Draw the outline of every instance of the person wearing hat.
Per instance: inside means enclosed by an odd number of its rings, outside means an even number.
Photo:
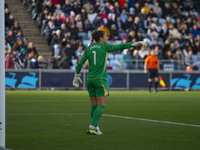
[[[108,13],[107,13],[105,8],[102,8],[101,12],[99,13],[99,17],[100,15],[103,20],[105,18],[108,19]]]
[[[113,25],[112,23],[110,31],[111,35],[110,38],[114,40],[120,40],[119,33],[117,29],[117,27],[114,23]]]
[[[100,30],[105,32],[109,40],[110,36],[110,32],[108,28],[106,27],[104,23],[101,23],[98,29],[96,30]]]
[[[24,68],[24,64],[26,60],[26,50],[23,48],[21,48],[19,56],[19,61],[18,62],[21,67]]]
[[[135,14],[135,10],[132,6],[129,10],[129,15],[134,15]]]
[[[62,12],[60,4],[56,5],[56,10],[55,11],[57,15],[61,15]]]

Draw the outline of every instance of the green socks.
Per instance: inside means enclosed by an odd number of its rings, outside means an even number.
[[[96,105],[91,105],[91,118],[93,118],[93,115],[97,107]]]
[[[97,106],[93,113],[91,124],[92,126],[97,127],[98,125],[99,120],[101,117],[103,113],[103,111],[105,108],[105,106],[104,105],[101,105]],[[92,114],[92,108],[91,110],[91,116]]]

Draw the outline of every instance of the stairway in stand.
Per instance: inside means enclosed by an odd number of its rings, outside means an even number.
[[[7,0],[7,5],[8,3],[9,10],[14,16],[15,20],[18,20],[23,32],[24,37],[28,38],[29,41],[34,43],[34,45],[36,48],[39,54],[40,55],[45,56],[43,57],[47,60],[49,58],[50,58],[51,53],[49,49],[49,47],[45,39],[41,34],[40,30],[37,26],[36,22],[33,20],[32,19],[31,13],[28,12],[26,7],[22,4],[21,0]]]

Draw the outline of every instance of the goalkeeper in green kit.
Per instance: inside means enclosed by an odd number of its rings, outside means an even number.
[[[100,30],[96,31],[94,31],[90,34],[92,34],[92,38],[90,46],[86,49],[76,68],[76,70],[73,81],[73,85],[76,87],[79,87],[79,82],[82,83],[82,81],[80,78],[79,74],[83,65],[88,59],[89,65],[87,79],[87,89],[90,97],[91,107],[91,118],[92,118],[91,122],[87,131],[88,134],[97,135],[101,135],[102,133],[99,128],[99,120],[102,115],[104,110],[106,106],[106,104],[109,94],[109,89],[107,75],[107,64],[108,52],[112,52],[113,51],[127,49],[133,47],[140,46],[144,46],[148,45],[145,42],[141,41],[134,43],[128,43],[116,45],[107,44],[107,36],[105,32]],[[96,43],[93,43],[95,39]]]

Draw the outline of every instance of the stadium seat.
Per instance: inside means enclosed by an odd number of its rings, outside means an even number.
[[[189,12],[185,11],[185,16],[188,17],[189,16]]]
[[[115,54],[115,59],[120,60],[122,56],[122,54]]]
[[[107,66],[110,66],[110,60],[107,60]]]
[[[72,63],[75,67],[75,65],[77,61],[77,59],[72,59]]]
[[[157,28],[159,32],[161,31],[162,27],[163,26],[158,25]]]
[[[83,40],[83,45],[87,47],[89,46],[90,42],[89,40]]]
[[[170,20],[172,24],[176,23],[176,20],[172,18],[170,19],[172,20]]]
[[[83,32],[78,32],[78,37],[85,39],[87,39],[87,33]]]
[[[117,60],[115,58],[114,60],[110,60],[110,66],[112,66],[113,70],[119,70],[120,66],[119,68],[119,64]]]
[[[152,4],[148,4],[148,8],[149,6],[152,10],[154,7],[154,5]]]
[[[162,25],[167,21],[163,18],[159,18],[158,22],[161,26]]]
[[[198,16],[198,12],[194,12],[194,14],[198,20],[199,14]]]
[[[121,44],[121,40],[115,40],[115,44]]]
[[[71,70],[75,70],[75,66],[71,66],[70,68]]]
[[[114,59],[114,55],[111,53],[108,54],[108,59],[113,60]]]

